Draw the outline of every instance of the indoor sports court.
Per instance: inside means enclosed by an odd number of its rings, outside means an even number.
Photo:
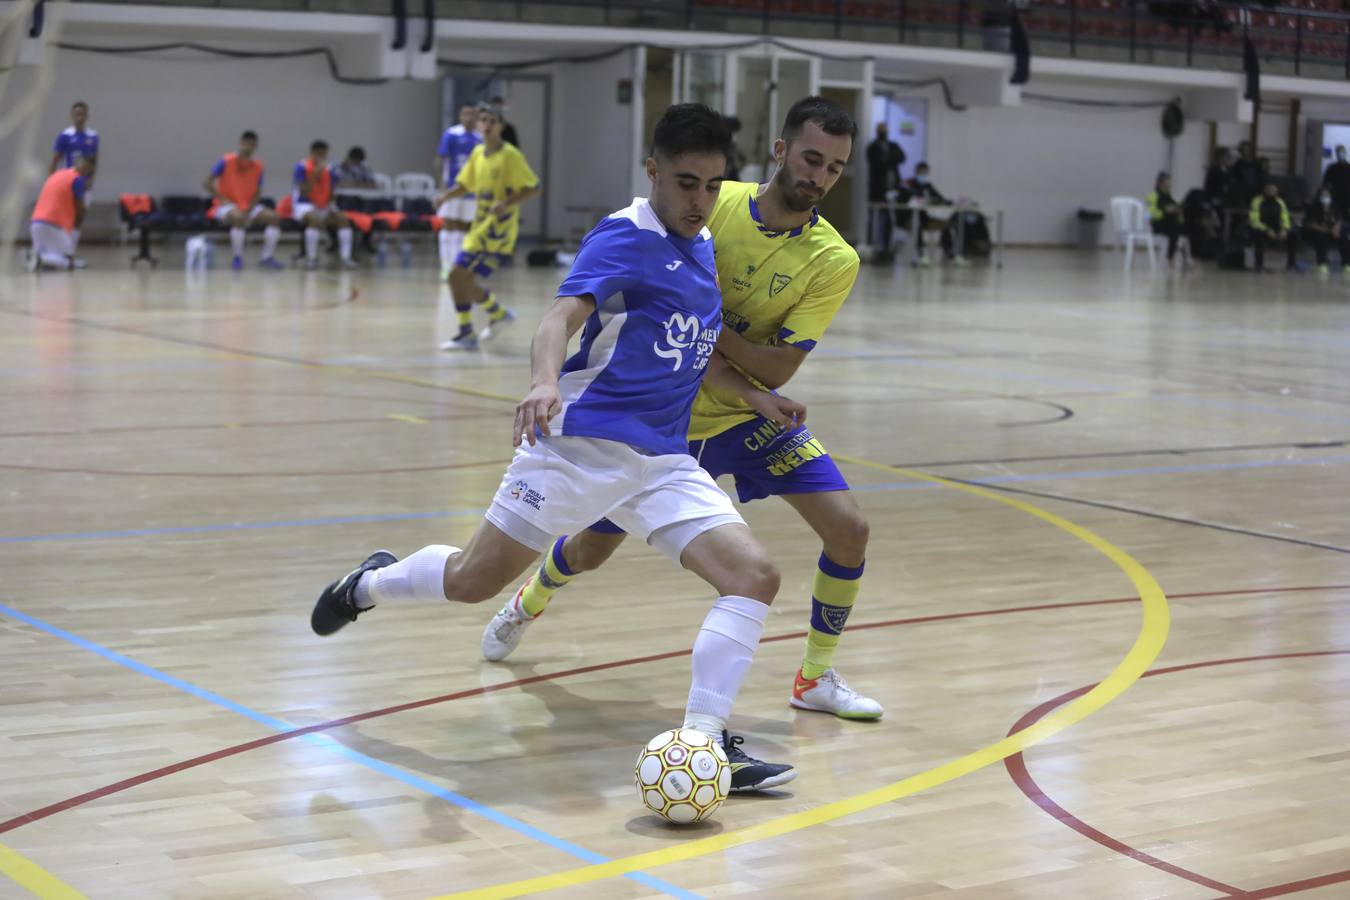
[[[1339,127],[1350,137],[1349,17],[1327,3],[1170,3],[1181,23],[1132,3],[442,3],[404,11],[316,2],[301,9],[73,2],[0,6],[0,253],[0,561],[0,660],[0,897],[199,898],[681,897],[1228,898],[1350,896],[1350,473],[1350,281],[1334,230],[1321,251],[1316,206],[1335,190]],[[778,496],[736,506],[782,577],[726,727],[756,756],[796,767],[789,784],[732,794],[701,822],[676,826],[643,805],[633,766],[649,739],[685,721],[692,647],[717,592],[637,539],[560,591],[506,660],[483,659],[484,628],[522,581],[481,603],[385,604],[328,638],[310,630],[315,597],[372,550],[468,545],[512,458],[516,408],[532,389],[531,342],[595,223],[645,194],[647,139],[670,103],[700,102],[733,117],[739,181],[774,183],[778,122],[806,95],[828,96],[857,119],[852,157],[816,210],[862,258],[847,298],[781,393],[806,405],[809,430],[837,465],[868,524],[866,571],[833,659],[850,684],[886,710],[869,722],[789,706],[817,600],[822,539]],[[471,307],[481,344],[456,348],[461,262],[443,269],[441,195],[437,142],[466,105],[514,128],[540,190],[520,205],[519,241]],[[242,267],[231,268],[231,221],[210,219],[211,166],[249,128],[268,167],[261,194],[314,200],[313,139],[326,138],[335,167],[357,143],[381,180],[333,191],[347,223],[281,222],[275,272],[259,265],[264,220],[247,223]],[[1271,173],[1239,203],[1241,175],[1184,227],[1172,261],[1166,227],[1132,226],[1133,205],[1169,216],[1156,175],[1170,172],[1179,201],[1244,140]],[[84,173],[67,269],[24,262],[42,190],[63,171]],[[92,173],[52,158],[78,100],[100,140]],[[871,165],[881,123],[906,161]],[[1262,218],[1277,195],[1297,244]],[[150,196],[153,209],[127,213],[121,195]],[[180,42],[212,47],[98,52]],[[1184,130],[1159,128],[1176,102]],[[352,265],[335,235],[354,230]],[[934,186],[951,202],[914,200]]]

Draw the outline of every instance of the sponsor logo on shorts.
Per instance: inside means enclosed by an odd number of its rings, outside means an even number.
[[[827,456],[828,453],[818,440],[804,432],[791,440],[786,447],[767,456],[765,460],[768,472],[775,476],[785,475],[811,460]]]
[[[539,510],[546,498],[539,492],[529,488],[528,483],[523,480],[518,480],[509,491],[513,500],[517,500],[535,509]]]

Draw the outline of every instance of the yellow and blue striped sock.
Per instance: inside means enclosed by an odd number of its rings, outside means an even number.
[[[457,315],[460,332],[464,333],[472,330],[472,308],[457,309]]]
[[[484,307],[492,322],[498,321],[505,316],[506,312],[505,308],[494,299],[491,292],[486,292],[483,299],[479,301]]]
[[[521,594],[521,606],[525,614],[533,618],[539,615],[544,611],[555,592],[567,584],[576,574],[569,569],[563,554],[563,546],[566,539],[565,535],[557,539],[551,550],[545,557],[534,577],[527,584]]]
[[[832,666],[833,656],[852,608],[858,596],[864,566],[848,567],[837,565],[822,552],[814,580],[811,617],[802,666],[802,677],[809,680],[819,677],[824,671]]]

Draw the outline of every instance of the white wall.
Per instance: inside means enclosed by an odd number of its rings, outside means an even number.
[[[632,171],[640,151],[634,143],[631,106],[618,103],[618,81],[634,77],[632,53],[626,51],[606,60],[582,64],[560,64],[545,69],[553,78],[552,134],[549,172],[544,177],[552,236],[570,239],[576,228],[595,224],[579,214],[565,212],[568,206],[589,206],[611,211],[629,205]]]
[[[354,143],[366,147],[368,161],[380,172],[429,171],[439,135],[439,81],[392,81],[380,86],[349,86],[334,81],[322,56],[270,61],[222,60],[184,53],[152,58],[60,51],[56,61],[56,80],[43,112],[37,157],[45,174],[54,138],[67,125],[70,103],[82,99],[91,105],[90,123],[100,133],[101,147],[95,201],[111,202],[120,192],[196,193],[214,160],[237,145],[238,134],[247,127],[260,133],[259,156],[268,164],[264,193],[277,197],[289,189],[289,171],[315,138],[327,139],[336,160]],[[12,166],[0,165],[0,191],[7,190]],[[28,194],[35,197],[38,186],[29,186]]]
[[[1153,187],[1156,175],[1167,166],[1167,142],[1160,130],[1161,108],[1096,110],[1025,100],[1020,108],[977,108],[958,113],[947,108],[938,91],[923,92],[929,99],[928,148],[933,181],[948,196],[969,196],[985,207],[1006,209],[1005,239],[1012,243],[1068,243],[1076,240],[1076,211],[1080,208],[1107,211],[1109,197],[1118,194],[1144,197]],[[1190,188],[1202,186],[1208,143],[1208,123],[1188,119],[1184,133],[1176,139],[1173,169],[1174,195],[1180,200]],[[1164,100],[1170,97],[1107,87],[1089,88],[1034,82],[1026,88],[1031,92],[1103,100]],[[1103,226],[1103,242],[1109,242],[1109,229]]]

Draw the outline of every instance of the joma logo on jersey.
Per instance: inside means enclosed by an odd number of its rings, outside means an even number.
[[[541,505],[545,500],[544,496],[539,492],[529,488],[528,483],[519,479],[511,488],[510,495],[513,500],[518,500],[539,511]]]
[[[683,364],[685,351],[692,351],[695,358],[694,367],[696,371],[705,368],[718,336],[719,328],[702,328],[698,316],[676,312],[663,325],[666,329],[665,340],[666,346],[662,348],[660,340],[654,341],[653,350],[658,357],[673,361],[672,371],[678,371]]]

